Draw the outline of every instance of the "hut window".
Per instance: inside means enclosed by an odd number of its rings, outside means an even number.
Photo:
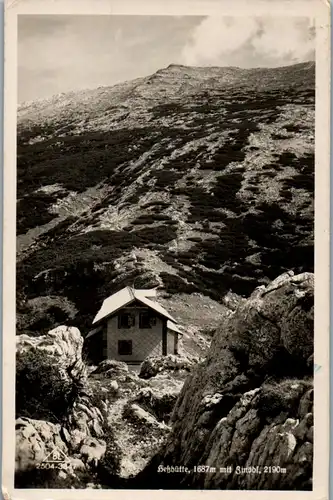
[[[127,313],[122,313],[118,315],[118,329],[130,328],[134,326],[135,322],[135,317],[133,314]]]
[[[149,312],[142,312],[144,313],[140,313],[139,320],[139,325],[140,329],[145,329],[152,328],[152,326],[156,325],[156,317],[151,315],[151,313]]]
[[[118,354],[121,355],[132,355],[132,340],[119,340],[118,343]]]

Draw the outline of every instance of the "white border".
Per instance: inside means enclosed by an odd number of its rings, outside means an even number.
[[[83,500],[116,498],[122,500],[134,497],[146,498],[149,491],[120,490],[17,490],[13,488],[14,478],[15,441],[14,421],[15,331],[15,296],[16,236],[15,232],[16,200],[16,124],[17,102],[17,14],[91,14],[164,15],[252,15],[310,16],[316,18],[316,130],[315,243],[315,363],[319,368],[315,375],[315,389],[314,488],[312,492],[244,491],[161,491],[150,491],[153,497],[201,498],[246,498],[250,500],[259,497],[285,500],[306,498],[320,500],[328,498],[329,438],[329,214],[329,200],[330,166],[329,162],[330,122],[330,7],[328,0],[247,0],[192,0],[84,0],[6,0],[5,5],[5,86],[4,109],[4,207],[3,322],[3,445],[2,490],[5,499],[78,499]]]

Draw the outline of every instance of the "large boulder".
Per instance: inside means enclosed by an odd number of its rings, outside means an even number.
[[[57,364],[60,376],[65,380],[69,379],[79,381],[85,379],[87,374],[85,365],[82,360],[83,337],[78,329],[74,327],[60,326],[39,337],[33,337],[23,334],[16,337],[16,351],[18,355],[23,355],[32,351],[40,353],[41,356],[50,357],[57,360]]]
[[[102,374],[108,377],[127,374],[129,370],[128,365],[124,362],[116,360],[110,359],[106,359],[102,361],[101,361],[95,370],[91,372],[91,375],[97,375]]]
[[[140,370],[139,377],[147,379],[155,376],[159,373],[163,372],[184,370],[188,371],[198,362],[198,358],[188,356],[184,355],[178,355],[168,354],[170,355],[162,356],[149,357],[141,364]]]
[[[77,328],[61,326],[40,337],[31,337],[24,334],[16,337],[16,415],[50,421],[56,423],[66,417],[80,393],[85,390],[87,378],[86,367],[82,360],[82,354],[83,338]]]
[[[314,277],[310,272],[295,276],[290,272],[282,275],[267,286],[258,287],[246,302],[241,302],[235,311],[224,318],[213,339],[211,347],[205,360],[194,368],[186,380],[171,417],[172,432],[165,445],[137,479],[137,486],[168,488],[253,489],[311,489],[312,467],[313,401],[312,378],[313,347]],[[163,474],[164,467],[180,465],[190,468],[191,473]],[[207,474],[193,470],[194,464],[211,468]],[[247,469],[258,465],[259,469]]]
[[[164,377],[159,381],[162,382],[158,385],[149,386],[141,388],[131,401],[137,404],[152,414],[159,421],[167,423],[169,420],[179,394],[183,384],[182,382],[175,384],[170,384],[169,378]]]
[[[85,486],[85,482],[89,479],[94,480],[95,474],[100,462],[106,453],[107,445],[104,440],[94,438],[81,432],[76,447],[73,449],[73,440],[67,429],[59,424],[25,418],[18,418],[16,424],[15,484],[19,487],[51,487],[65,488],[74,485],[81,488]]]
[[[136,403],[128,403],[124,408],[123,413],[123,417],[127,420],[133,424],[138,424],[144,426],[145,430],[151,427],[161,429],[167,429],[166,425],[160,422],[149,412],[144,409]]]
[[[107,402],[103,401],[98,392],[87,383],[87,371],[82,359],[83,338],[77,328],[63,326],[51,331],[46,335],[32,338],[27,335],[17,336],[17,361],[16,410],[17,414],[16,429],[16,478],[23,487],[28,487],[34,484],[33,472],[54,448],[67,456],[69,460],[77,465],[77,460],[86,472],[93,478],[96,470],[104,471],[105,467],[102,463],[112,464],[111,470],[117,470],[119,460],[112,431],[107,424]],[[47,484],[51,487],[59,482],[59,475],[54,472]],[[65,470],[60,470],[62,476],[67,474]],[[115,459],[109,459],[115,455]]]
[[[104,418],[100,409],[92,404],[91,398],[88,395],[79,397],[73,404],[73,406],[66,420],[66,424],[67,428],[77,431],[78,430],[85,435],[91,435],[98,438],[102,437],[104,433],[103,428],[103,424]]]
[[[68,455],[68,448],[64,442],[61,433],[61,426],[53,423],[25,418],[20,418],[16,420],[15,428],[16,434],[16,447],[15,470],[21,472],[36,468],[36,465],[47,459],[48,455],[52,453],[55,448],[66,456]]]

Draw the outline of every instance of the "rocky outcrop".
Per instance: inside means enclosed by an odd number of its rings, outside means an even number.
[[[231,310],[234,311],[239,307],[240,303],[244,302],[246,299],[230,291],[223,297],[223,302],[226,307]]]
[[[140,370],[139,377],[148,379],[155,376],[159,373],[163,372],[183,370],[188,371],[198,362],[198,358],[181,355],[174,355],[170,354],[166,356],[161,356],[151,357],[147,358],[142,364]]]
[[[133,399],[133,403],[136,403],[149,412],[162,422],[168,422],[178,397],[181,388],[183,384],[182,383],[171,386],[165,381],[166,383],[157,387],[143,387],[136,395]]]
[[[59,450],[66,457],[68,453],[68,449],[63,440],[61,433],[61,426],[56,424],[39,420],[35,420],[27,418],[18,418],[15,426],[16,434],[16,448],[15,471],[25,471],[34,468],[51,454],[55,449]]]
[[[123,413],[123,417],[133,423],[141,424],[146,428],[155,427],[155,428],[163,429],[167,428],[165,424],[161,423],[149,412],[143,409],[142,407],[135,403],[129,403],[124,409]]]
[[[194,369],[185,382],[171,418],[172,430],[165,446],[137,478],[137,485],[164,488],[255,489],[274,489],[307,490],[312,488],[313,417],[312,363],[313,359],[313,322],[314,276],[310,272],[295,276],[290,272],[284,274],[265,287],[260,287],[230,315],[226,317],[214,336],[211,347],[206,359]],[[188,472],[172,474],[166,467],[180,466],[188,467]]]
[[[15,481],[16,487],[61,488],[76,487],[83,488],[89,480],[94,484],[96,480],[96,473],[99,469],[107,451],[107,443],[103,440],[94,438],[78,430],[71,433],[64,426],[45,421],[26,418],[19,418],[16,422],[16,446],[15,469]]]
[[[62,454],[62,459],[74,466],[61,469],[61,476],[74,475],[77,470],[95,474],[105,457],[113,446],[112,433],[108,428],[106,423],[108,406],[88,385],[86,367],[82,360],[82,351],[83,339],[77,328],[61,326],[43,336],[33,338],[26,335],[17,336],[18,378],[17,392],[29,392],[29,398],[16,398],[19,402],[16,424],[16,476],[27,487],[31,479],[29,472],[35,470],[39,464],[44,462],[53,451]],[[63,411],[55,415],[51,403],[54,398]],[[30,383],[24,388],[25,375]],[[44,419],[31,418],[36,414]],[[53,379],[44,381],[50,374]],[[46,367],[51,370],[43,375]],[[47,416],[56,421],[47,421]],[[59,480],[55,476],[52,481]]]
[[[110,377],[113,375],[123,375],[128,373],[128,365],[124,362],[119,361],[115,360],[107,359],[99,363],[99,364],[95,370],[91,372],[91,375],[95,375],[102,374],[106,376],[106,377]]]
[[[57,360],[57,365],[61,379],[65,381],[74,380],[78,382],[84,382],[86,375],[86,368],[82,360],[83,338],[77,328],[64,326],[60,326],[48,332],[45,336],[33,337],[23,334],[16,337],[16,351],[18,355],[27,353],[32,351],[40,353],[40,357],[49,357]]]

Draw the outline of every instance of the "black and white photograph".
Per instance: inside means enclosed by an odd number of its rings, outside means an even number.
[[[290,492],[314,492],[314,481],[317,414],[314,405],[317,397],[314,374],[323,370],[315,355],[315,238],[315,216],[321,195],[317,185],[317,40],[316,11],[257,13],[254,5],[242,13],[196,14],[103,14],[38,13],[17,15],[17,85],[12,90],[17,100],[15,135],[15,274],[12,285],[15,289],[15,379],[11,384],[14,402],[15,448],[13,454],[14,486],[23,499],[29,490],[44,490],[44,498],[54,497],[45,490],[89,490],[91,499],[104,490],[222,490]],[[324,317],[322,348],[329,346]]]

